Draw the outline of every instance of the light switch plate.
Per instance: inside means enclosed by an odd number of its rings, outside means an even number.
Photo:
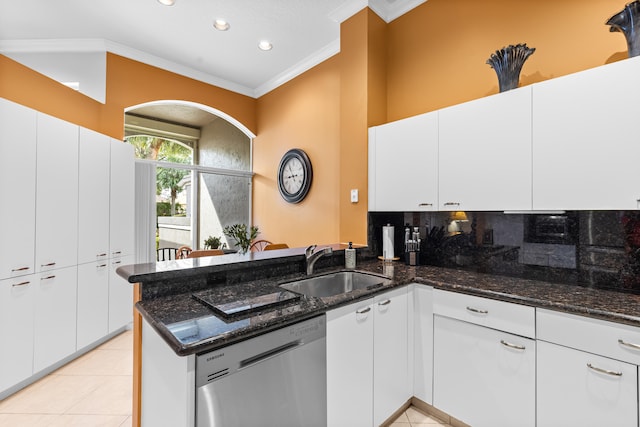
[[[358,189],[352,189],[351,192],[351,202],[353,203],[357,203],[358,201]]]

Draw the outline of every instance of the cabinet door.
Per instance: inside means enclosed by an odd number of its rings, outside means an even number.
[[[412,395],[409,384],[408,349],[408,303],[407,286],[396,290],[385,293],[374,298],[374,349],[373,353],[374,373],[373,401],[374,415],[374,425],[380,425],[406,402]]]
[[[535,426],[536,344],[534,340],[435,315],[434,320],[434,376],[433,405],[439,409],[460,420],[475,427],[516,426]]]
[[[34,360],[33,369],[35,373],[63,359],[76,351],[76,318],[77,268],[76,266],[42,273],[36,276],[35,308],[34,333]]]
[[[440,210],[524,210],[531,209],[531,187],[532,177],[531,154],[531,87],[524,87],[440,110],[439,119],[439,196]]]
[[[116,269],[122,265],[133,264],[133,256],[110,259],[109,284],[108,299],[109,303],[108,308],[108,332],[111,333],[131,323],[133,319],[133,293],[134,285],[128,282],[116,273]]]
[[[371,427],[373,423],[373,307],[373,303],[371,299],[327,312],[327,425],[338,427]]]
[[[30,109],[0,98],[0,196],[4,202],[11,205],[0,210],[0,275],[0,279],[34,273],[35,209],[36,173],[36,112]]]
[[[640,156],[640,147],[637,130],[637,110],[636,101],[640,95],[640,87],[636,83],[640,68],[640,58],[630,58],[625,60],[536,84],[533,89],[533,209],[582,210],[617,209],[623,210],[639,208],[640,190],[640,171],[637,160]]]
[[[110,257],[134,254],[134,205],[135,171],[133,146],[112,139],[111,147],[110,222]]]
[[[0,342],[4,343],[0,347],[0,392],[30,377],[33,372],[33,343],[34,313],[33,300],[35,283],[33,274],[10,279],[0,281]]]
[[[369,157],[369,211],[433,211],[438,209],[438,112],[433,112],[370,128]]]
[[[414,292],[414,371],[413,382],[414,396],[426,403],[433,404],[432,392],[433,370],[433,288],[423,285],[415,285]]]
[[[109,247],[109,211],[110,167],[110,138],[88,129],[80,128],[79,149],[79,163],[78,234],[78,264],[108,259]]]
[[[599,426],[634,427],[638,425],[638,415],[637,366],[565,347],[539,341],[537,352],[538,373],[537,388],[537,427],[570,426]]]
[[[84,264],[78,266],[77,311],[77,349],[81,349],[107,335],[108,331],[108,319],[109,315],[108,311],[109,301],[109,265],[107,260]]]
[[[43,271],[70,266],[77,264],[78,208],[78,126],[38,112],[37,125],[37,150],[36,225],[36,271]]]

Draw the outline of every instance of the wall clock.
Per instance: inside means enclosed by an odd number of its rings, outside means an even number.
[[[279,191],[284,200],[290,203],[297,203],[303,200],[306,196],[310,188],[313,176],[311,163],[306,153],[300,149],[292,149],[285,153],[280,162],[278,173],[278,185]]]

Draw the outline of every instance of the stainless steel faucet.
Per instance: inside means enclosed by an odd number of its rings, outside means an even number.
[[[321,257],[326,254],[330,254],[333,252],[331,247],[327,247],[320,250],[314,253],[315,248],[316,250],[316,245],[311,245],[306,248],[305,252],[306,262],[306,274],[309,275],[313,274],[313,268],[316,261]]]

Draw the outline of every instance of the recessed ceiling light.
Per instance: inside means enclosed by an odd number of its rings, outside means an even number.
[[[214,28],[220,31],[227,31],[230,27],[229,23],[226,20],[222,19],[216,19],[213,24]]]
[[[267,40],[261,40],[258,45],[259,49],[263,50],[264,51],[268,51],[272,49],[272,43]]]
[[[166,6],[173,6],[175,2],[175,0],[158,0],[158,2]]]

